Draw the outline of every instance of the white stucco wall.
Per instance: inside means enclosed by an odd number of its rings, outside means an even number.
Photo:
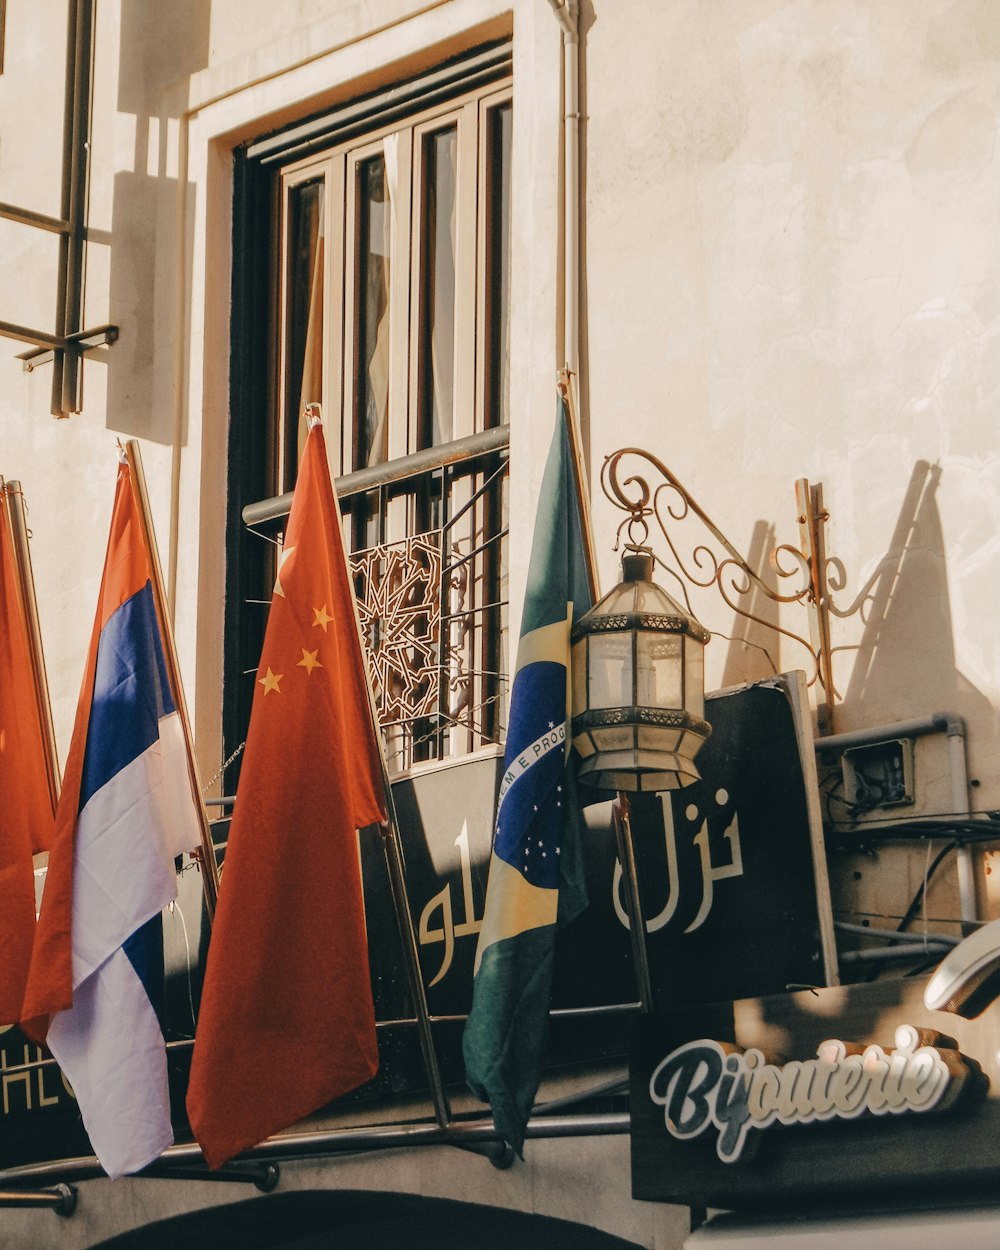
[[[843,607],[868,586],[868,613],[834,621],[839,730],[952,710],[966,717],[976,807],[1000,807],[999,741],[1000,490],[998,309],[1000,20],[994,0],[739,0],[707,6],[694,0],[588,0],[583,6],[581,412],[592,483],[606,453],[628,442],[661,456],[738,549],[749,552],[757,524],[772,525],[776,542],[797,543],[794,479],[822,482],[829,516],[828,548],[847,568]],[[117,437],[140,439],[165,569],[175,598],[179,649],[206,779],[219,764],[229,330],[231,150],[235,142],[316,108],[342,85],[499,20],[513,25],[515,101],[511,439],[511,594],[515,627],[561,352],[560,32],[547,0],[299,0],[188,0],[167,6],[103,0],[99,5],[85,322],[120,324],[120,343],[84,366],[84,412],[60,423],[49,417],[49,368],[23,373],[14,343],[0,341],[0,474],[21,480],[28,500],[38,596],[60,746],[68,745],[110,516]],[[0,200],[56,215],[64,17],[63,0],[8,0],[6,68],[0,79]],[[437,1170],[431,1157],[398,1162],[400,1177],[416,1167],[428,1192],[457,1195],[467,1182],[515,1205],[571,1218],[583,1170],[602,1168],[619,1195],[599,1225],[660,1249],[680,1243],[675,1215],[630,1203],[621,1143],[546,1147],[526,1170],[495,1174],[479,1159]],[[85,1186],[81,1216],[58,1230],[66,1248],[201,1201],[232,1200],[230,1191],[121,1181],[109,1206],[100,1182]],[[54,239],[0,221],[0,319],[51,328]],[[716,638],[709,650],[709,687],[761,673],[761,655]],[[5,1245],[45,1245],[54,1216],[0,1212]],[[594,486],[594,516],[604,588],[616,580],[612,512]],[[727,609],[707,593],[693,603],[704,624],[723,635],[739,632]],[[361,1164],[342,1164],[331,1181],[294,1169],[293,1184],[334,1183]],[[809,632],[798,608],[780,613],[786,628]],[[806,666],[791,643],[776,658],[781,667]]]

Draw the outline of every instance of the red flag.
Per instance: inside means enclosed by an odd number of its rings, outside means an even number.
[[[373,1077],[378,1065],[356,830],[384,819],[381,773],[342,542],[321,427],[316,424],[307,439],[286,533],[261,657],[244,758],[208,956],[187,1099],[190,1122],[209,1166],[215,1167]]]
[[[23,994],[30,962],[35,925],[35,899],[32,854],[50,846],[53,820],[41,719],[33,678],[27,625],[21,599],[12,540],[7,514],[0,490],[0,790],[3,812],[0,822],[0,992],[0,1023],[14,1023],[20,1018]]]

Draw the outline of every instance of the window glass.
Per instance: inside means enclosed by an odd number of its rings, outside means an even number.
[[[491,219],[487,240],[487,261],[489,344],[487,361],[488,403],[488,425],[509,424],[510,345],[509,338],[510,247],[511,243],[510,212],[510,190],[512,107],[507,103],[488,112],[488,197]]]
[[[423,281],[425,300],[421,345],[421,367],[424,380],[420,446],[440,445],[454,438],[454,401],[456,286],[456,196],[457,128],[450,128],[425,136],[426,180],[425,184],[424,235],[425,259]]]
[[[304,414],[307,405],[323,403],[324,246],[323,231],[324,183],[319,179],[293,187],[288,201],[289,231],[286,283],[288,306],[286,317],[285,418],[280,477],[282,490],[291,489],[305,439],[306,425]]]
[[[390,265],[392,249],[392,216],[384,157],[363,161],[359,167],[359,266],[357,322],[357,406],[355,412],[355,463],[358,467],[379,464],[387,458],[390,351]]]

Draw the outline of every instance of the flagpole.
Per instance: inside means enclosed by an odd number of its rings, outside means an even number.
[[[566,364],[557,373],[557,388],[565,401],[567,430],[574,463],[574,484],[583,535],[587,572],[592,601],[597,602],[600,597],[595,550],[588,495],[585,489],[586,478],[584,474],[581,443],[573,398],[572,371]]]
[[[0,477],[0,492],[3,496],[11,537],[19,601],[27,633],[33,687],[44,752],[46,777],[53,814],[57,808],[61,779],[42,639],[40,629],[28,538],[28,531],[21,484],[17,479],[6,483]]]
[[[162,639],[166,666],[185,740],[189,776],[201,827],[200,859],[205,902],[210,925],[214,920],[219,886],[218,867],[194,751],[193,736],[181,678],[172,626],[167,611],[160,563],[139,446],[135,439],[125,443],[125,454],[131,474],[131,481],[149,557],[152,591]]]
[[[423,1059],[429,1082],[437,1123],[442,1129],[451,1125],[450,1103],[441,1073],[430,1023],[430,1016],[420,964],[415,930],[406,888],[405,871],[398,817],[390,782],[386,752],[377,711],[377,704],[365,647],[343,531],[339,501],[332,473],[331,484],[335,507],[335,521],[339,529],[348,574],[347,578],[364,671],[370,716],[377,746],[386,806],[387,819],[380,827],[396,918],[402,944],[409,988],[414,1005],[416,1021]]]
[[[652,1008],[652,986],[646,942],[645,924],[641,908],[628,794],[618,791],[612,818],[622,870],[622,882],[629,919],[630,938],[635,966],[637,989],[642,1011],[647,1014]],[[583,536],[588,578],[593,602],[597,602],[600,597],[595,547],[591,522],[588,497],[585,491],[581,445],[573,401],[572,371],[568,364],[558,371],[557,386],[565,402],[567,430],[575,467],[574,480]]]

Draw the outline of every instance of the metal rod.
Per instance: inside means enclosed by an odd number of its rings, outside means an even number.
[[[420,967],[417,940],[405,884],[405,871],[398,818],[389,777],[385,745],[379,721],[377,706],[358,610],[353,580],[349,575],[347,580],[360,653],[363,665],[371,724],[378,751],[386,808],[387,821],[380,826],[394,908],[402,945],[409,989],[413,1001],[423,1060],[429,1083],[437,1121],[440,1127],[445,1128],[451,1120],[449,1101],[441,1073],[431,1028],[425,988]],[[339,523],[340,511],[336,482],[331,479],[335,516],[334,520],[341,538],[345,567],[349,566],[343,526]]]
[[[209,924],[213,922],[218,896],[218,868],[206,809],[202,799],[202,790],[197,762],[195,757],[193,735],[182,682],[172,626],[165,600],[161,568],[139,447],[137,440],[129,440],[124,447],[131,474],[131,480],[149,556],[152,590],[164,648],[165,661],[187,748],[188,767],[193,796],[199,815],[201,830],[200,860],[202,872],[203,889]]]
[[[900,942],[923,945],[927,941],[940,945],[954,946],[959,944],[959,938],[937,933],[927,934],[879,928],[857,924],[835,921],[834,925],[838,931],[865,937],[887,938]]]
[[[471,459],[505,449],[509,444],[509,426],[504,425],[401,457],[380,465],[364,468],[337,478],[334,483],[338,498],[342,499],[383,486],[390,485],[461,460]],[[244,524],[252,527],[287,516],[291,506],[292,491],[283,495],[249,504],[241,511]]]
[[[934,958],[943,957],[953,948],[948,945],[929,942],[926,946],[913,944],[890,946],[870,949],[839,952],[840,963],[853,963],[889,961],[916,960],[924,956]]]
[[[315,1158],[380,1150],[426,1146],[465,1146],[471,1143],[499,1142],[503,1140],[490,1119],[480,1118],[472,1121],[453,1122],[446,1128],[427,1123],[328,1130],[284,1135],[269,1139],[239,1156],[239,1161]],[[529,1121],[525,1134],[527,1138],[540,1139],[627,1135],[630,1131],[629,1112],[566,1116],[541,1116]],[[55,1179],[78,1180],[104,1177],[105,1173],[93,1155],[59,1161],[28,1165],[0,1172],[0,1186],[29,1183]],[[196,1144],[169,1147],[156,1162],[160,1165],[202,1165],[204,1157]]]
[[[29,1208],[49,1208],[62,1217],[68,1217],[74,1213],[77,1201],[76,1191],[66,1184],[62,1183],[50,1189],[43,1189],[34,1191],[0,1190],[0,1207]]]
[[[817,701],[817,715],[821,734],[833,733],[835,697],[829,612],[829,598],[826,579],[827,560],[823,525],[828,516],[823,505],[821,484],[811,485],[807,479],[799,479],[794,483],[802,554],[808,567],[811,587],[807,602],[811,641],[818,663],[819,679],[824,695],[822,702]]]
[[[79,331],[83,297],[84,229],[89,163],[90,102],[92,81],[94,0],[79,0],[78,32],[74,61],[74,104],[72,118],[71,152],[68,219],[71,227],[67,239],[64,334],[71,335]],[[80,356],[78,352],[68,351],[64,354],[61,408],[64,413],[78,412],[83,404],[80,389]]]
[[[647,1013],[652,1010],[652,986],[645,937],[645,925],[642,913],[633,843],[630,822],[630,805],[626,794],[620,791],[612,807],[612,817],[622,869],[622,882],[625,894],[629,921],[629,931],[635,970],[637,986],[642,1012]]]
[[[71,225],[67,219],[56,218],[28,209],[5,203],[0,201],[0,218],[24,225],[62,234],[68,233]]]
[[[5,484],[0,477],[0,491],[3,495],[13,548],[19,604],[27,635],[33,688],[45,760],[46,777],[53,814],[57,807],[61,782],[56,740],[31,561],[24,501],[20,481],[13,480]]]
[[[443,530],[450,529],[468,512],[472,509],[475,505],[492,487],[498,478],[502,476],[506,467],[502,464],[492,472],[456,512],[442,526]]]
[[[27,343],[39,348],[57,350],[64,348],[66,341],[64,336],[36,330],[6,321],[0,321],[0,336]]]
[[[182,1166],[175,1167],[158,1162],[142,1170],[138,1175],[144,1178],[198,1181],[217,1181],[225,1183],[252,1183],[260,1192],[271,1193],[277,1186],[280,1179],[280,1170],[278,1164],[267,1162],[230,1165],[211,1170],[206,1167]]]
[[[907,930],[896,930],[839,922],[834,923],[837,931],[858,936],[892,940],[892,942],[923,946],[929,942],[936,945],[957,946],[962,939],[945,934],[912,932]]]
[[[66,306],[69,246],[69,235],[72,225],[70,218],[73,153],[73,117],[76,98],[76,59],[81,0],[68,0],[62,146],[60,173],[60,217],[68,222],[69,229],[59,237],[56,298],[54,321],[57,342],[53,360],[50,399],[50,411],[53,416],[63,417],[62,400],[65,351],[62,346],[66,332]]]

